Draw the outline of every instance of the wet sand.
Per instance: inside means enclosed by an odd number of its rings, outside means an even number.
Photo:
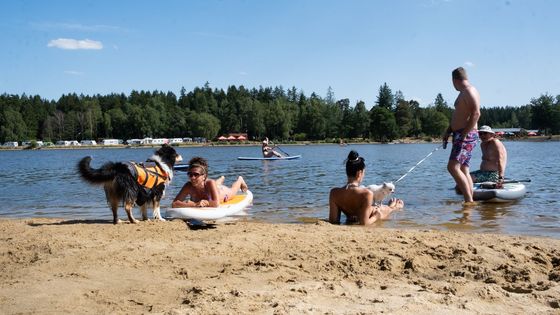
[[[251,222],[218,223],[203,229],[190,229],[184,221],[125,223],[113,226],[109,221],[71,221],[55,219],[20,219],[16,220],[0,220],[0,303],[3,314],[106,313],[207,314],[231,314],[246,313],[269,314],[353,314],[361,313],[422,314],[560,314],[560,239],[420,230],[399,230],[357,226],[335,225],[320,221],[314,224],[271,224]]]

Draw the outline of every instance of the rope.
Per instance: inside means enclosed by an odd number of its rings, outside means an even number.
[[[443,147],[443,144],[437,147],[433,150],[425,157],[417,163],[411,168],[402,176],[394,182],[395,184],[402,180],[403,179],[419,165],[424,161],[436,151]]]

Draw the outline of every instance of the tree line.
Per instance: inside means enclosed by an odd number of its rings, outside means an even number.
[[[325,98],[313,93],[308,96],[294,87],[287,89],[281,87],[263,87],[248,89],[243,86],[230,86],[226,89],[212,89],[207,83],[188,92],[183,87],[178,96],[171,92],[153,91],[132,91],[130,95],[112,93],[107,95],[90,95],[64,94],[56,101],[34,96],[1,94],[0,99],[0,142],[32,140],[50,141],[116,138],[120,139],[174,137],[203,137],[209,139],[232,132],[246,132],[250,138],[255,140],[267,137],[280,140],[332,140],[341,138],[366,139],[377,141],[390,141],[405,137],[437,137],[447,128],[453,110],[439,93],[428,107],[421,107],[416,100],[406,100],[401,91],[393,92],[386,83],[380,86],[376,100],[369,110],[362,100],[351,106],[349,99],[335,99],[333,90],[329,87]],[[546,134],[560,134],[560,94],[555,97],[545,94],[531,100],[529,104],[517,107],[483,107],[479,124],[495,127],[520,127],[526,129],[537,129]]]

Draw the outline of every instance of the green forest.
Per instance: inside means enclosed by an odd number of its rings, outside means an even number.
[[[314,93],[308,96],[294,87],[287,89],[280,87],[263,87],[248,89],[242,86],[231,86],[226,89],[212,89],[208,83],[189,92],[182,88],[178,96],[171,92],[151,91],[133,91],[129,94],[91,95],[63,94],[57,101],[44,99],[38,96],[0,94],[0,142],[13,141],[40,140],[47,141],[115,138],[120,139],[143,138],[203,137],[212,140],[221,135],[233,132],[247,133],[250,140],[258,140],[264,137],[284,141],[352,139],[367,139],[384,142],[406,137],[437,137],[447,128],[453,109],[440,94],[436,95],[432,104],[426,107],[413,100],[405,100],[401,91],[393,92],[386,83],[379,87],[376,99],[372,105],[361,101],[351,105],[349,99],[335,99],[333,90],[329,87],[324,98]],[[489,125],[495,128],[510,128],[539,129],[544,135],[560,134],[560,95],[554,96],[545,94],[530,100],[527,105],[500,107],[482,107],[479,125]]]

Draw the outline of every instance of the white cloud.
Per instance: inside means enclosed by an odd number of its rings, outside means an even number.
[[[99,50],[103,48],[103,44],[101,42],[87,39],[81,40],[62,38],[52,40],[48,43],[47,47],[52,47],[69,50],[85,49],[88,50],[94,49],[95,50]]]
[[[475,67],[475,64],[473,62],[467,61],[464,63],[465,66],[473,68],[471,67]]]
[[[242,72],[239,72],[239,75],[245,76],[249,74],[248,73],[244,71],[240,71]]]
[[[78,76],[80,76],[84,74],[83,72],[72,70],[67,70],[63,72],[66,74]]]

